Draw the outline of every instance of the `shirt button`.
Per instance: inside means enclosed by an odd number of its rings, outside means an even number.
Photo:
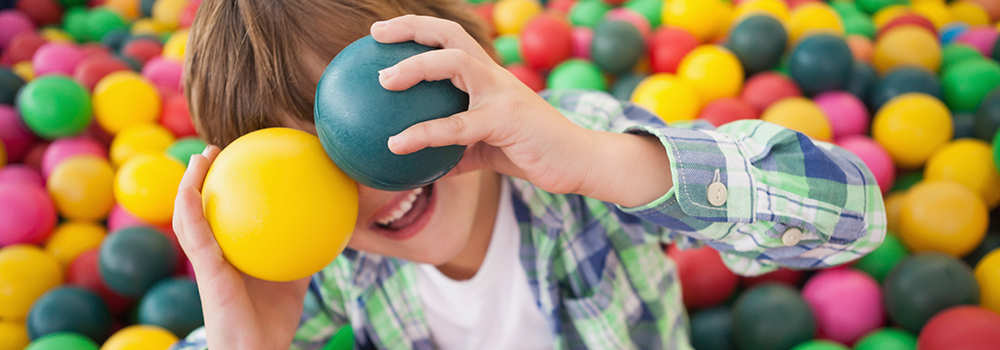
[[[728,196],[728,191],[726,187],[720,182],[713,182],[708,186],[707,191],[708,202],[712,205],[717,207],[722,205],[726,203]]]
[[[794,246],[798,244],[801,240],[802,232],[800,229],[792,227],[787,229],[782,236],[782,241],[785,246]]]

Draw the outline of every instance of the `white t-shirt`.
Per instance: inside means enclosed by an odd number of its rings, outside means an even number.
[[[527,277],[519,258],[520,236],[510,197],[511,191],[507,182],[502,183],[500,201],[493,232],[484,261],[477,273],[469,280],[457,281],[445,276],[434,266],[427,264],[417,264],[418,291],[433,341],[443,349],[552,349],[554,340],[547,319],[538,306],[536,299],[529,288]]]

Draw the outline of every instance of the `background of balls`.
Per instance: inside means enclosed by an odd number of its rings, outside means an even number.
[[[995,228],[1000,191],[995,134],[1000,124],[1000,23],[1000,1],[990,0],[550,0],[469,1],[495,31],[499,60],[530,88],[580,88],[602,90],[650,109],[669,123],[701,119],[717,125],[756,117],[803,132],[814,139],[833,142],[858,155],[871,169],[884,193],[890,233],[876,251],[848,266],[817,272],[780,271],[744,279],[729,272],[713,249],[667,250],[679,269],[696,349],[916,349],[968,348],[997,349],[1000,343],[1000,228]],[[196,285],[169,225],[175,191],[188,158],[206,147],[196,136],[180,87],[187,33],[199,0],[0,0],[0,289],[0,349],[125,349],[138,345],[161,350],[203,323]]]

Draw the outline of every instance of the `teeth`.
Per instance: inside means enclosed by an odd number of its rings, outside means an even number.
[[[381,225],[387,225],[402,217],[411,210],[415,201],[419,195],[423,192],[423,188],[417,188],[417,189],[410,191],[406,198],[400,202],[397,206],[388,216],[378,219],[376,222]]]

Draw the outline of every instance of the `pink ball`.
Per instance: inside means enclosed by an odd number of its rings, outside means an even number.
[[[648,40],[651,34],[651,25],[645,17],[630,9],[624,7],[620,7],[611,10],[606,13],[605,18],[606,21],[623,21],[632,24],[640,33],[645,42]]]
[[[115,232],[129,227],[142,226],[154,226],[124,209],[121,205],[116,203],[111,210],[107,219],[108,232]]]
[[[959,36],[955,41],[969,45],[977,49],[985,57],[991,57],[993,52],[994,47],[1000,34],[994,28],[987,26],[982,26],[980,27],[972,28]]]
[[[574,57],[589,59],[590,57],[590,46],[593,39],[593,33],[591,29],[587,27],[577,27],[572,30],[571,34],[573,46],[572,52]]]
[[[34,25],[30,18],[19,11],[12,9],[0,11],[0,28],[4,28],[0,32],[0,50],[5,49],[11,40],[16,36],[24,32],[29,32],[34,29]]]
[[[0,169],[0,183],[12,183],[37,186],[40,188],[45,188],[45,183],[43,177],[37,170],[22,164],[10,164]]]
[[[32,63],[36,77],[51,74],[64,74],[71,77],[76,67],[85,57],[84,51],[71,44],[53,43],[48,43],[38,49],[32,59]]]
[[[802,295],[806,302],[810,305],[818,325],[820,336],[845,344],[851,344],[866,334],[882,326],[884,322],[883,304],[878,283],[866,274],[855,270],[845,269],[824,271],[817,274],[804,285]]]
[[[896,171],[891,158],[886,149],[873,140],[863,135],[851,135],[837,140],[838,145],[848,151],[858,156],[869,168],[873,174],[882,192],[887,193],[892,188],[896,175]]]
[[[865,134],[869,126],[869,113],[865,104],[853,94],[842,91],[830,91],[815,97],[814,101],[827,115],[832,128],[834,138],[838,138],[853,135],[858,135]]]
[[[38,244],[43,242],[52,230],[56,220],[56,208],[44,188],[30,185],[26,186],[21,183],[0,183],[0,223],[0,246],[22,243]]]
[[[145,77],[158,86],[180,92],[181,90],[181,81],[183,70],[183,66],[175,62],[156,57],[148,61],[144,66],[141,73]]]
[[[37,138],[24,124],[21,118],[17,112],[13,107],[6,105],[0,105],[0,140],[4,145],[9,161],[13,162],[17,162],[21,161]]]
[[[53,141],[46,150],[42,158],[41,167],[43,176],[47,178],[53,169],[64,160],[72,156],[85,155],[92,155],[107,159],[107,152],[101,144],[89,138],[81,136],[76,137],[62,138]]]

